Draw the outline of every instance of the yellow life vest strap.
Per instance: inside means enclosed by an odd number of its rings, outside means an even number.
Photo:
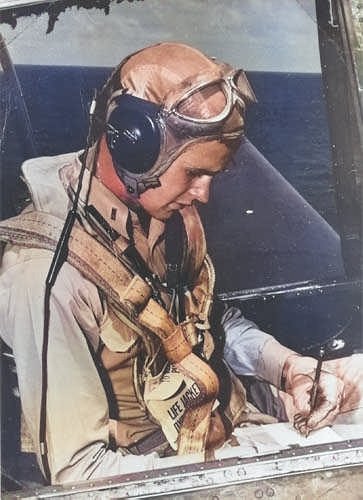
[[[69,240],[67,261],[104,292],[108,299],[110,304],[117,312],[123,322],[139,335],[143,336],[143,331],[133,319],[137,316],[138,310],[142,308],[151,296],[151,290],[148,284],[117,258],[111,255],[107,249],[81,228],[74,225]],[[54,251],[63,227],[63,221],[57,217],[47,213],[35,211],[22,214],[1,222],[0,227],[1,234],[0,240],[30,248],[42,248]]]
[[[211,412],[219,389],[218,378],[209,365],[192,353],[191,347],[184,332],[184,325],[176,325],[164,309],[151,297],[152,293],[150,286],[123,261],[121,252],[117,257],[81,228],[74,225],[69,239],[67,261],[104,292],[108,298],[110,304],[123,322],[144,339],[145,328],[158,336],[162,342],[170,362],[177,364],[180,370],[195,380],[200,388],[200,396],[193,402],[193,406],[187,409],[179,437],[178,453],[189,453],[204,452],[210,425]],[[54,251],[63,226],[63,221],[52,215],[40,212],[29,212],[0,223],[1,240],[27,247],[45,248]]]
[[[212,411],[219,389],[219,382],[217,376],[207,363],[193,353],[190,344],[187,342],[183,324],[175,325],[162,307],[151,298],[145,308],[139,313],[138,321],[147,328],[155,333],[161,339],[167,356],[170,362],[174,363],[181,372],[195,381],[200,391],[197,398],[189,401],[179,434],[178,443],[178,454],[182,455],[186,454],[205,453]]]

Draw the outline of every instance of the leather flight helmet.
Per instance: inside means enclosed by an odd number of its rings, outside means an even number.
[[[116,173],[126,187],[129,194],[136,198],[147,189],[160,185],[159,178],[180,154],[192,143],[211,140],[232,141],[240,140],[244,132],[244,118],[246,105],[255,101],[255,97],[244,72],[209,58],[198,50],[185,44],[170,42],[164,42],[143,49],[124,59],[115,70],[97,98],[94,136],[98,139],[104,134]]]

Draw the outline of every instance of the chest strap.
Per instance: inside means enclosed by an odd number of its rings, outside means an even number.
[[[165,309],[152,298],[152,288],[123,261],[121,253],[117,258],[107,249],[81,228],[74,225],[69,241],[67,261],[98,287],[102,290],[107,297],[110,305],[124,323],[143,338],[148,330],[156,335],[162,341],[168,361],[177,365],[180,371],[194,379],[200,388],[200,396],[192,401],[187,408],[179,435],[178,454],[205,453],[208,446],[208,435],[211,427],[211,417],[219,387],[218,377],[207,363],[193,353],[191,345],[187,340],[189,323],[176,325]],[[63,221],[54,216],[39,212],[29,212],[0,223],[1,239],[7,242],[28,247],[48,249],[54,251],[63,226]],[[219,431],[223,440],[224,427],[219,425]],[[220,441],[214,437],[213,442]]]

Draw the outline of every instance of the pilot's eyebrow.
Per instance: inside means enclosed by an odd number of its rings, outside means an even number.
[[[195,168],[191,167],[188,169],[190,174],[197,176],[201,176],[206,175],[211,177],[215,177],[217,175],[226,171],[227,171],[227,168],[224,168],[220,170],[216,171],[212,171],[205,169]]]

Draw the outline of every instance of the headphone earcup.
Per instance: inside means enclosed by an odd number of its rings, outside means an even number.
[[[161,137],[158,121],[160,110],[160,106],[156,104],[128,94],[124,94],[115,98],[116,106],[112,111],[109,117],[106,127],[106,142],[112,158],[116,172],[122,179],[122,173],[121,169],[134,174],[140,174],[148,172],[154,165],[158,157],[160,149]]]

